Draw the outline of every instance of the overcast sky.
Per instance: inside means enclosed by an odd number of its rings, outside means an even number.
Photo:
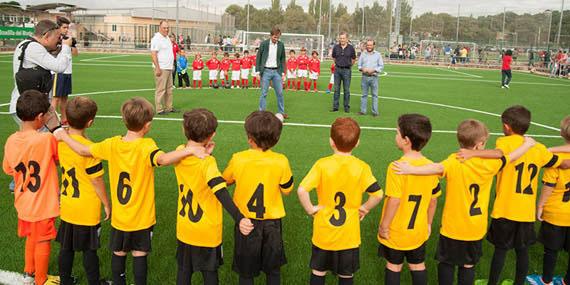
[[[547,9],[560,9],[562,0],[464,0],[460,1],[456,0],[408,0],[409,3],[414,2],[414,16],[428,11],[439,12],[445,12],[453,14],[457,13],[458,3],[461,3],[461,15],[474,15],[497,14],[502,12],[504,7],[510,10],[518,13],[529,12],[540,12]],[[176,6],[176,0],[86,0],[20,0],[19,2],[25,5],[58,2],[69,3],[88,8],[114,8],[137,7],[151,7],[154,1],[155,7],[162,6]],[[222,13],[227,6],[232,3],[243,5],[248,2],[244,0],[238,1],[216,0],[179,0],[180,5],[193,8],[200,7],[205,10],[209,9],[210,12],[215,12]],[[271,0],[250,0],[252,5],[259,8],[264,8],[270,6]],[[356,1],[332,0],[334,5],[341,2],[346,5],[348,2],[349,10],[352,11],[356,5]],[[309,0],[296,0],[297,4],[302,5],[307,11]],[[364,3],[371,5],[375,0],[358,0],[360,4]],[[566,1],[566,10],[570,9],[570,1]],[[291,0],[281,0],[284,6]],[[387,0],[377,0],[384,6]]]

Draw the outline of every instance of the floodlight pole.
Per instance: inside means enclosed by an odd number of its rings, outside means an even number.
[[[332,0],[329,0],[329,6],[328,23],[328,41],[331,41],[331,26],[332,10]]]
[[[501,47],[504,47],[505,39],[505,30],[506,14],[506,7],[504,7],[503,19],[502,28],[502,43]]]
[[[556,42],[558,47],[560,47],[560,42],[561,32],[563,16],[564,6],[564,0],[562,0],[561,8],[560,13],[560,17],[558,27],[557,38]]]
[[[459,33],[459,26],[460,10],[460,4],[458,4],[457,20],[456,31],[456,43],[458,43]]]
[[[176,0],[176,33],[175,37],[178,38],[179,30],[179,0]]]
[[[364,27],[365,23],[365,0],[362,0],[362,27],[361,31],[363,36],[365,35]]]
[[[320,0],[319,3],[319,16],[317,30],[317,34],[321,34],[321,28],[322,12],[322,0]]]
[[[549,26],[547,40],[547,51],[550,51],[550,38],[552,22],[552,12],[551,10],[547,10],[547,11],[550,15]]]
[[[410,29],[409,34],[410,40],[411,42],[412,35],[413,19],[413,14],[414,0],[412,0],[411,8],[410,25]]]
[[[249,48],[248,40],[250,25],[250,0],[248,0],[247,5],[247,15],[246,28],[247,32],[244,38],[245,44],[248,50]]]

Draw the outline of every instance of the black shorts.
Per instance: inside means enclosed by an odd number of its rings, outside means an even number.
[[[378,251],[378,255],[385,258],[389,262],[396,265],[404,263],[404,259],[410,264],[419,264],[424,262],[425,260],[426,251],[425,247],[426,247],[425,243],[419,247],[415,249],[411,250],[407,250],[405,251],[393,249],[382,244],[379,245]]]
[[[312,248],[312,254],[310,264],[311,269],[324,272],[325,271],[329,271],[337,275],[349,276],[355,273],[360,268],[359,259],[359,248],[348,249],[335,251],[325,250],[313,245]]]
[[[285,255],[283,239],[282,238],[282,229],[281,220],[259,220],[251,219],[255,229],[247,236],[242,235],[239,229],[239,223],[235,225],[235,233],[234,256],[232,269],[241,276],[248,278],[257,277],[261,271],[268,273],[280,269],[281,266],[287,263]]]
[[[459,266],[466,265],[473,265],[477,264],[483,253],[482,246],[482,240],[472,241],[465,241],[452,239],[440,234],[435,259],[442,263]]]
[[[487,240],[495,246],[495,247],[503,249],[512,249],[527,248],[536,242],[536,234],[534,228],[534,222],[519,222],[510,220],[503,218],[492,219],[489,231],[487,235]]]
[[[53,92],[54,97],[68,97],[71,93],[72,95],[72,74],[68,74],[58,73],[59,74],[54,74],[53,79]]]
[[[557,251],[564,249],[565,251],[570,252],[570,227],[557,226],[549,223],[544,220],[541,225],[539,235],[539,239],[544,246],[546,248]]]
[[[77,225],[61,220],[58,230],[57,234],[56,241],[60,243],[60,248],[63,250],[81,251],[90,250],[97,250],[100,246],[100,225],[90,226]]]
[[[217,271],[219,267],[223,264],[222,246],[220,245],[216,247],[200,247],[187,244],[178,240],[178,245],[176,254],[177,262],[179,269],[185,269],[192,272],[207,271]]]
[[[125,252],[136,251],[151,252],[151,242],[153,231],[153,225],[149,228],[145,229],[136,231],[128,232],[119,230],[112,227],[111,232],[109,243],[109,247],[111,251],[115,252],[120,251]]]

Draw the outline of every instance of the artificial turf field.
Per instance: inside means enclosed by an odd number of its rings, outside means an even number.
[[[324,93],[330,77],[330,62],[323,62],[319,85],[319,93],[285,91],[285,109],[290,118],[286,121],[280,141],[274,150],[285,154],[289,159],[297,185],[318,158],[332,154],[328,141],[330,124],[339,116],[349,116],[355,118],[362,128],[360,145],[353,154],[370,164],[376,177],[383,187],[387,164],[401,156],[394,142],[395,129],[398,116],[405,113],[422,113],[431,119],[434,132],[423,154],[434,161],[441,161],[458,148],[455,136],[456,125],[464,119],[473,118],[483,121],[493,134],[487,145],[491,148],[502,129],[499,116],[506,107],[516,104],[522,104],[531,110],[533,124],[528,133],[549,147],[563,143],[557,129],[562,118],[570,113],[570,80],[552,79],[516,72],[509,90],[499,89],[500,71],[467,69],[449,70],[445,68],[395,65],[386,65],[386,74],[380,80],[379,117],[359,116],[360,96],[360,74],[354,70],[351,88],[351,112],[331,113],[332,95]],[[73,90],[75,94],[89,96],[98,103],[99,111],[94,126],[86,132],[94,142],[125,133],[126,129],[120,119],[120,104],[131,96],[142,96],[154,103],[154,87],[153,74],[148,55],[82,54],[73,61]],[[205,89],[199,90],[174,90],[174,107],[183,111],[203,106],[213,111],[220,122],[215,139],[216,147],[214,154],[222,172],[232,154],[248,147],[242,122],[248,114],[257,109],[260,91],[256,89]],[[157,217],[149,263],[149,284],[174,284],[176,276],[176,229],[177,185],[173,167],[156,168],[156,205]],[[282,269],[282,284],[307,284],[310,276],[309,262],[310,258],[312,225],[311,218],[305,214],[294,192],[284,198],[287,216],[283,220],[283,235],[288,263]],[[0,271],[23,272],[24,241],[16,236],[17,221],[12,195],[8,190],[9,176],[2,174],[0,180]],[[385,261],[377,257],[377,231],[380,214],[381,204],[369,214],[361,224],[362,240],[360,251],[360,268],[355,277],[355,284],[383,284]],[[2,54],[0,58],[0,140],[3,146],[8,136],[18,128],[7,113],[12,87],[12,55]],[[156,116],[149,134],[163,150],[171,150],[185,142],[181,122],[182,113]],[[220,284],[237,284],[238,276],[231,269],[233,246],[233,222],[226,213],[224,219],[224,264],[220,269]],[[444,194],[439,200],[431,237],[427,246],[427,262],[430,284],[436,284],[437,276],[434,258]],[[102,276],[111,278],[111,253],[107,248],[111,222],[102,222],[102,247],[99,251]],[[484,242],[484,255],[476,269],[476,279],[487,278],[493,250],[488,242]],[[542,245],[536,244],[530,251],[530,273],[542,272]],[[514,252],[510,252],[502,275],[503,279],[514,277]],[[74,273],[83,285],[86,281],[80,254],[75,258]],[[58,244],[53,242],[50,274],[57,274],[57,260]],[[563,274],[567,266],[568,255],[559,254],[556,275]],[[276,112],[275,94],[270,89],[268,109]],[[408,269],[404,269],[402,284],[411,284]],[[201,283],[201,274],[194,274],[193,281]],[[327,284],[336,284],[336,279],[328,275]],[[127,272],[128,280],[133,283],[132,272]],[[264,284],[264,277],[260,277],[255,284]],[[202,75],[207,86],[207,70]],[[132,268],[129,257],[127,271]],[[312,199],[316,202],[316,194],[312,193]]]

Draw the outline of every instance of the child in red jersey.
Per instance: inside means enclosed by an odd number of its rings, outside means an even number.
[[[301,79],[302,79],[304,86],[305,91],[308,91],[309,89],[310,82],[308,80],[308,68],[309,58],[306,54],[306,48],[302,46],[300,55],[297,59],[298,65],[297,77],[298,75],[297,88],[298,89],[300,89],[301,85]]]
[[[313,83],[313,92],[317,92],[317,81],[320,74],[320,60],[318,57],[318,52],[316,51],[312,51],[312,57],[309,61],[309,72],[310,70],[309,78]],[[310,90],[310,83],[309,81],[309,86],[306,90]]]
[[[291,89],[291,84],[293,90],[299,90],[295,87],[295,83],[297,76],[297,65],[298,67],[297,59],[295,56],[295,52],[294,50],[290,50],[289,54],[289,58],[286,63],[287,73],[287,90]]]
[[[512,78],[511,68],[511,64],[513,60],[512,57],[512,50],[507,50],[503,56],[502,59],[502,81],[501,88],[505,88],[507,89],[509,88],[509,84]]]
[[[249,72],[252,65],[251,59],[249,55],[249,51],[245,50],[244,55],[240,62],[241,66],[241,87],[244,88],[248,88],[249,86]]]
[[[230,82],[228,80],[228,75],[231,63],[231,61],[229,58],[229,53],[227,52],[225,52],[222,60],[220,63],[220,78],[222,82],[222,86],[223,84],[225,87],[226,82]]]
[[[255,48],[255,53],[250,56],[250,57],[252,64],[252,79],[253,79],[252,83],[252,87],[260,87],[260,83],[257,79],[257,77],[259,74],[258,70],[257,72],[256,69],[256,65],[257,53],[259,50],[259,48]]]
[[[331,76],[326,92],[328,94],[330,94],[334,83],[334,79],[335,67],[334,61],[331,65]]]
[[[201,54],[197,53],[195,57],[195,59],[192,64],[193,72],[193,88],[197,88],[196,87],[197,80],[199,83],[199,88],[202,88],[202,81],[201,77],[202,75],[202,71],[204,68],[204,63],[201,58]]]
[[[236,86],[239,87],[240,74],[241,66],[240,54],[236,52],[235,57],[232,61],[231,59],[232,75],[232,89],[236,87]]]
[[[212,54],[211,58],[206,62],[206,66],[208,67],[209,71],[209,85],[210,87],[214,86],[212,85],[213,83],[217,85],[217,81],[219,69],[220,69],[221,62],[217,59],[217,55],[216,51],[213,51]]]

